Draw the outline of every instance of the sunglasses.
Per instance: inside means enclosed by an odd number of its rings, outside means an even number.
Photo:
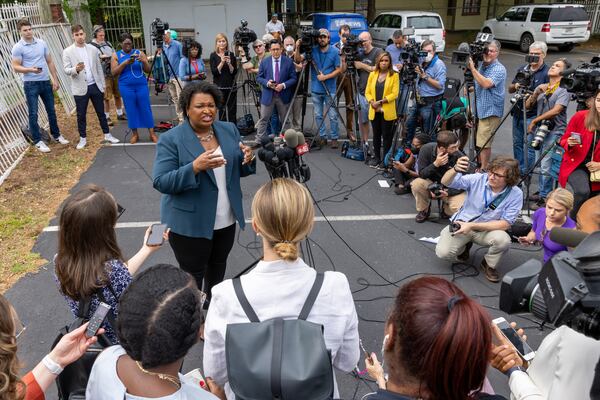
[[[262,44],[258,45],[253,46],[254,49],[262,47],[264,47],[264,45]]]

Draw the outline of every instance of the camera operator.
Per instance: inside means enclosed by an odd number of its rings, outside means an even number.
[[[383,53],[383,50],[379,48],[375,48],[372,44],[372,38],[369,32],[363,32],[358,36],[362,43],[361,48],[363,51],[359,53],[359,59],[354,62],[355,68],[357,69],[359,77],[358,86],[358,99],[360,104],[360,108],[358,116],[361,139],[366,143],[369,138],[369,120],[368,116],[369,110],[369,105],[365,96],[365,92],[369,76],[370,73],[374,71],[377,58]]]
[[[528,132],[531,138],[543,121],[549,121],[553,127],[549,133],[547,133],[539,147],[540,152],[552,145],[557,139],[561,137],[565,130],[567,125],[567,109],[571,96],[566,89],[560,86],[563,71],[570,69],[571,65],[567,60],[563,58],[553,63],[552,67],[548,70],[549,83],[542,84],[536,87],[533,93],[526,102],[526,108],[533,108],[537,103],[537,116],[530,121],[528,125]],[[543,207],[547,196],[554,186],[554,179],[550,176],[550,172],[553,161],[550,154],[547,154],[541,162],[541,174],[539,178],[539,196],[533,209],[537,209]]]
[[[469,57],[468,66],[473,75],[475,83],[477,114],[479,121],[477,132],[476,147],[481,148],[487,142],[485,147],[480,154],[481,170],[487,170],[491,154],[492,139],[488,141],[498,126],[504,111],[504,104],[506,71],[505,67],[497,60],[501,46],[497,40],[493,40],[487,47],[483,55],[483,64],[477,69],[472,59]]]
[[[178,81],[178,70],[182,56],[183,58],[182,49],[182,44],[173,37],[172,36],[175,31],[170,30],[166,30],[164,36],[164,42],[162,51],[164,52],[172,69],[165,65],[169,80],[167,85],[170,96],[176,108],[176,113],[180,124],[183,122],[183,114],[180,107],[179,98],[181,91],[181,87]]]
[[[521,210],[523,198],[522,191],[516,185],[520,177],[518,162],[514,159],[507,156],[497,156],[490,162],[488,172],[463,175],[469,168],[469,158],[465,156],[459,159],[454,167],[448,170],[440,182],[450,188],[466,190],[467,196],[462,207],[451,219],[451,225],[446,227],[441,231],[439,240],[436,246],[436,255],[440,258],[452,261],[468,262],[469,258],[469,251],[473,242],[483,246],[489,246],[488,251],[481,263],[480,267],[489,281],[497,283],[500,279],[496,268],[503,254],[508,250],[511,240],[506,231],[515,221]]]
[[[445,188],[439,187],[436,193],[432,192],[430,188],[433,183],[441,183],[442,178],[447,171],[452,168],[449,162],[451,155],[458,151],[460,140],[453,131],[441,131],[437,138],[437,142],[428,143],[422,146],[418,154],[418,160],[417,167],[419,177],[412,182],[411,187],[416,203],[416,208],[418,213],[415,218],[415,222],[420,223],[424,222],[430,215],[430,203],[432,198],[437,199],[442,199],[444,206],[444,211],[447,215],[451,215],[458,211],[464,202],[465,195],[459,190],[449,190]]]
[[[338,31],[340,39],[340,41],[334,45],[337,49],[339,53],[341,62],[341,72],[337,77],[337,83],[336,88],[339,94],[337,99],[338,105],[341,98],[341,94],[343,93],[346,104],[346,129],[348,138],[353,141],[357,139],[353,137],[354,103],[354,94],[352,90],[351,76],[344,76],[347,69],[346,57],[343,53],[343,48],[346,44],[348,38],[351,34],[351,30],[349,25],[345,24],[340,26]],[[342,91],[339,92],[341,86]]]
[[[508,88],[509,93],[515,93],[520,87],[517,77],[520,74],[527,73],[532,74],[527,87],[527,91],[532,92],[540,85],[548,82],[548,66],[544,62],[547,52],[547,47],[546,43],[540,41],[536,41],[529,46],[529,56],[534,56],[538,57],[538,61],[523,65],[517,70],[517,75]],[[519,162],[521,174],[525,174],[524,153],[524,144],[525,136],[523,131],[524,127],[523,114],[522,108],[523,100],[518,100],[518,104],[514,108],[512,112],[513,128],[513,155]],[[536,115],[536,109],[527,109],[527,126]],[[535,161],[534,152],[528,149],[528,166],[533,165]],[[529,137],[526,141],[529,142]]]
[[[421,131],[430,136],[431,140],[436,140],[437,133],[432,131],[435,125],[436,118],[441,113],[441,101],[444,90],[447,69],[443,61],[437,57],[435,41],[429,40],[425,40],[421,45],[421,50],[427,52],[427,56],[424,60],[422,65],[416,67],[416,71],[419,76],[417,90],[417,96],[418,100],[411,110],[409,110],[409,116],[407,122],[407,139],[411,141],[415,134],[418,116],[422,119]]]
[[[406,38],[403,35],[402,30],[397,30],[393,32],[392,37],[393,43],[386,47],[385,51],[389,52],[392,58],[393,68],[397,72],[401,73],[403,65],[401,56],[405,51]],[[398,116],[403,116],[406,114],[407,110],[403,108],[405,102],[405,98],[408,93],[408,87],[403,84],[401,75],[400,84],[400,91],[397,102],[397,107],[396,107]]]
[[[302,82],[298,81],[295,85],[300,85],[296,93],[296,97],[292,101],[291,107],[292,107],[290,119],[291,119],[291,125],[294,130],[301,130],[302,128],[301,118],[302,108],[302,100],[305,93]],[[295,44],[295,39],[291,36],[287,36],[284,40],[284,47],[285,51],[283,55],[294,61]],[[298,75],[302,69],[302,63],[296,63],[294,62],[295,70]],[[293,87],[289,89],[293,92],[297,89]],[[297,79],[300,79],[299,74]]]
[[[330,46],[330,35],[327,29],[319,29],[318,45],[312,47],[311,84],[311,90],[315,116],[315,122],[320,128],[319,137],[320,135],[319,145],[322,146],[326,144],[329,137],[331,140],[331,149],[338,149],[338,118],[335,103],[336,77],[341,73],[341,68],[340,57],[337,50]],[[296,43],[296,51],[294,55],[294,59],[296,63],[303,62],[306,57],[299,52],[301,42],[300,38]],[[327,134],[325,125],[323,122],[323,114],[324,108],[328,108],[328,115],[330,123],[330,134]]]
[[[583,110],[575,113],[569,122],[565,132],[561,139],[560,144],[565,150],[559,172],[559,185],[564,188],[568,182],[572,188],[575,200],[571,215],[573,219],[577,214],[578,210],[587,199],[600,193],[600,180],[593,180],[593,175],[600,176],[600,90],[597,90],[593,96],[594,102],[590,110]]]

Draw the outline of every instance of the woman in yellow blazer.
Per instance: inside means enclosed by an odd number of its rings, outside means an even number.
[[[394,123],[397,118],[396,109],[396,102],[399,92],[399,74],[392,69],[391,56],[389,52],[383,52],[377,59],[374,71],[370,73],[365,92],[365,96],[369,104],[369,118],[371,121],[373,132],[373,154],[369,166],[376,168],[383,169],[383,165],[382,160],[390,149],[392,144]],[[381,154],[381,143],[383,137],[383,154]]]

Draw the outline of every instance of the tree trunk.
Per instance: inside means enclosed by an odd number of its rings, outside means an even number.
[[[376,15],[376,0],[368,0],[367,11],[367,20],[369,23],[373,21]]]

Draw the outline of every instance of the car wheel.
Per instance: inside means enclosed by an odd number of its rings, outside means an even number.
[[[576,46],[572,43],[568,43],[570,44],[559,45],[558,48],[560,52],[569,52]]]
[[[487,33],[491,34],[492,32],[490,28],[488,27],[484,27],[482,30],[483,33]]]
[[[519,43],[520,49],[520,51],[524,53],[528,53],[529,51],[529,47],[534,41],[533,37],[530,33],[526,33],[522,35],[522,36]]]

